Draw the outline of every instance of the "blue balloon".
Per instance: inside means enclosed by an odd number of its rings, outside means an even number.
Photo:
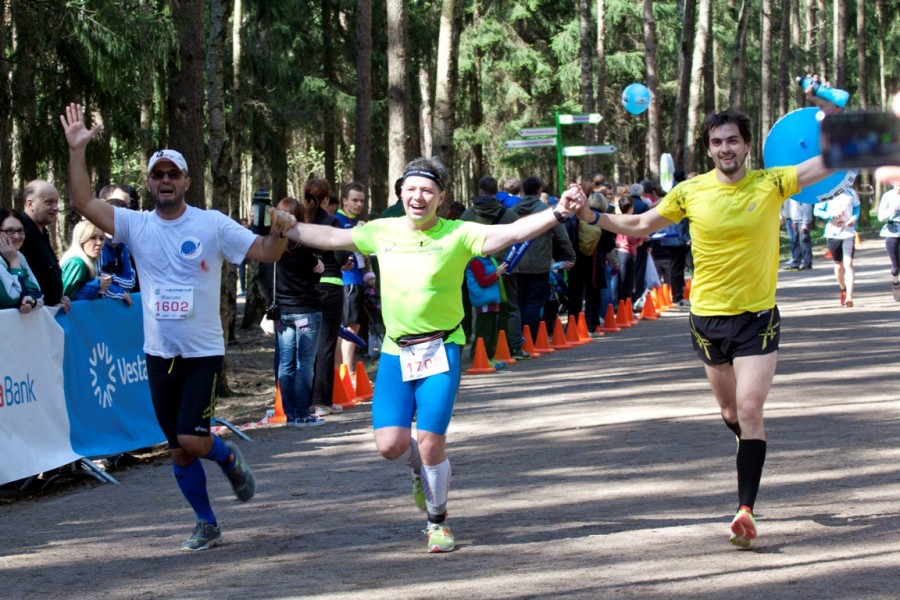
[[[628,112],[634,115],[641,114],[649,108],[651,97],[649,89],[642,84],[634,83],[626,87],[622,95],[622,105]]]
[[[765,167],[771,167],[795,165],[820,154],[820,123],[817,116],[820,111],[815,107],[807,107],[790,112],[775,123],[765,140],[763,155]],[[852,185],[859,171],[853,170],[835,171],[824,179],[802,190],[791,198],[802,202],[812,204],[825,201],[838,195]]]

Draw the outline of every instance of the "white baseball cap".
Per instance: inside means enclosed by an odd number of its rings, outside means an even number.
[[[180,152],[170,149],[161,149],[153,154],[150,159],[147,169],[149,173],[157,163],[161,161],[166,161],[170,162],[183,171],[188,171],[186,160]]]

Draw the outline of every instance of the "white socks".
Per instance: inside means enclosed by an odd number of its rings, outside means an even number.
[[[446,459],[437,465],[430,466],[426,465],[422,465],[422,481],[425,494],[427,511],[430,521],[432,517],[443,517],[446,511],[450,480],[451,476],[451,468],[449,459]]]

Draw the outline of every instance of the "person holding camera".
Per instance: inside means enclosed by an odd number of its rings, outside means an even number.
[[[891,290],[895,301],[900,301],[900,251],[900,177],[890,182],[892,187],[881,196],[878,211],[878,220],[884,224],[880,231],[880,235],[885,241],[885,246],[891,265]]]
[[[217,384],[223,370],[224,336],[219,312],[222,265],[225,260],[237,265],[246,257],[262,262],[276,261],[283,253],[288,241],[282,234],[297,222],[291,214],[269,208],[272,229],[268,236],[257,236],[219,211],[198,209],[184,202],[191,181],[186,160],[179,152],[167,148],[153,153],[148,163],[146,185],[154,204],[154,211],[137,212],[113,206],[92,196],[86,161],[86,148],[102,126],[86,127],[81,104],[70,103],[60,119],[69,148],[68,178],[71,207],[104,231],[112,232],[114,241],[126,243],[134,255],[143,287],[142,300],[146,363],[150,392],[158,422],[168,441],[176,482],[197,517],[192,534],[180,545],[186,551],[204,550],[222,542],[222,535],[207,492],[206,477],[200,458],[216,462],[229,480],[239,501],[248,501],[256,494],[255,478],[236,444],[224,441],[209,430],[215,409]]]
[[[281,258],[275,263],[262,263],[259,270],[264,292],[269,302],[268,316],[275,324],[275,370],[288,427],[305,427],[323,425],[326,421],[310,412],[312,386],[319,334],[322,322],[322,311],[317,285],[325,266],[311,248],[294,242],[289,242]],[[294,198],[284,198],[278,203],[277,208],[293,215],[298,222],[309,222],[313,212]]]

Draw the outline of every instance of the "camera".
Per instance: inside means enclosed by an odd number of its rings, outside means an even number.
[[[267,306],[265,314],[266,318],[273,322],[280,320],[280,310],[274,302]]]
[[[832,169],[874,168],[885,165],[900,165],[900,119],[890,112],[870,111],[847,111],[839,113],[826,115],[821,122],[820,135],[820,148],[825,166]]]

